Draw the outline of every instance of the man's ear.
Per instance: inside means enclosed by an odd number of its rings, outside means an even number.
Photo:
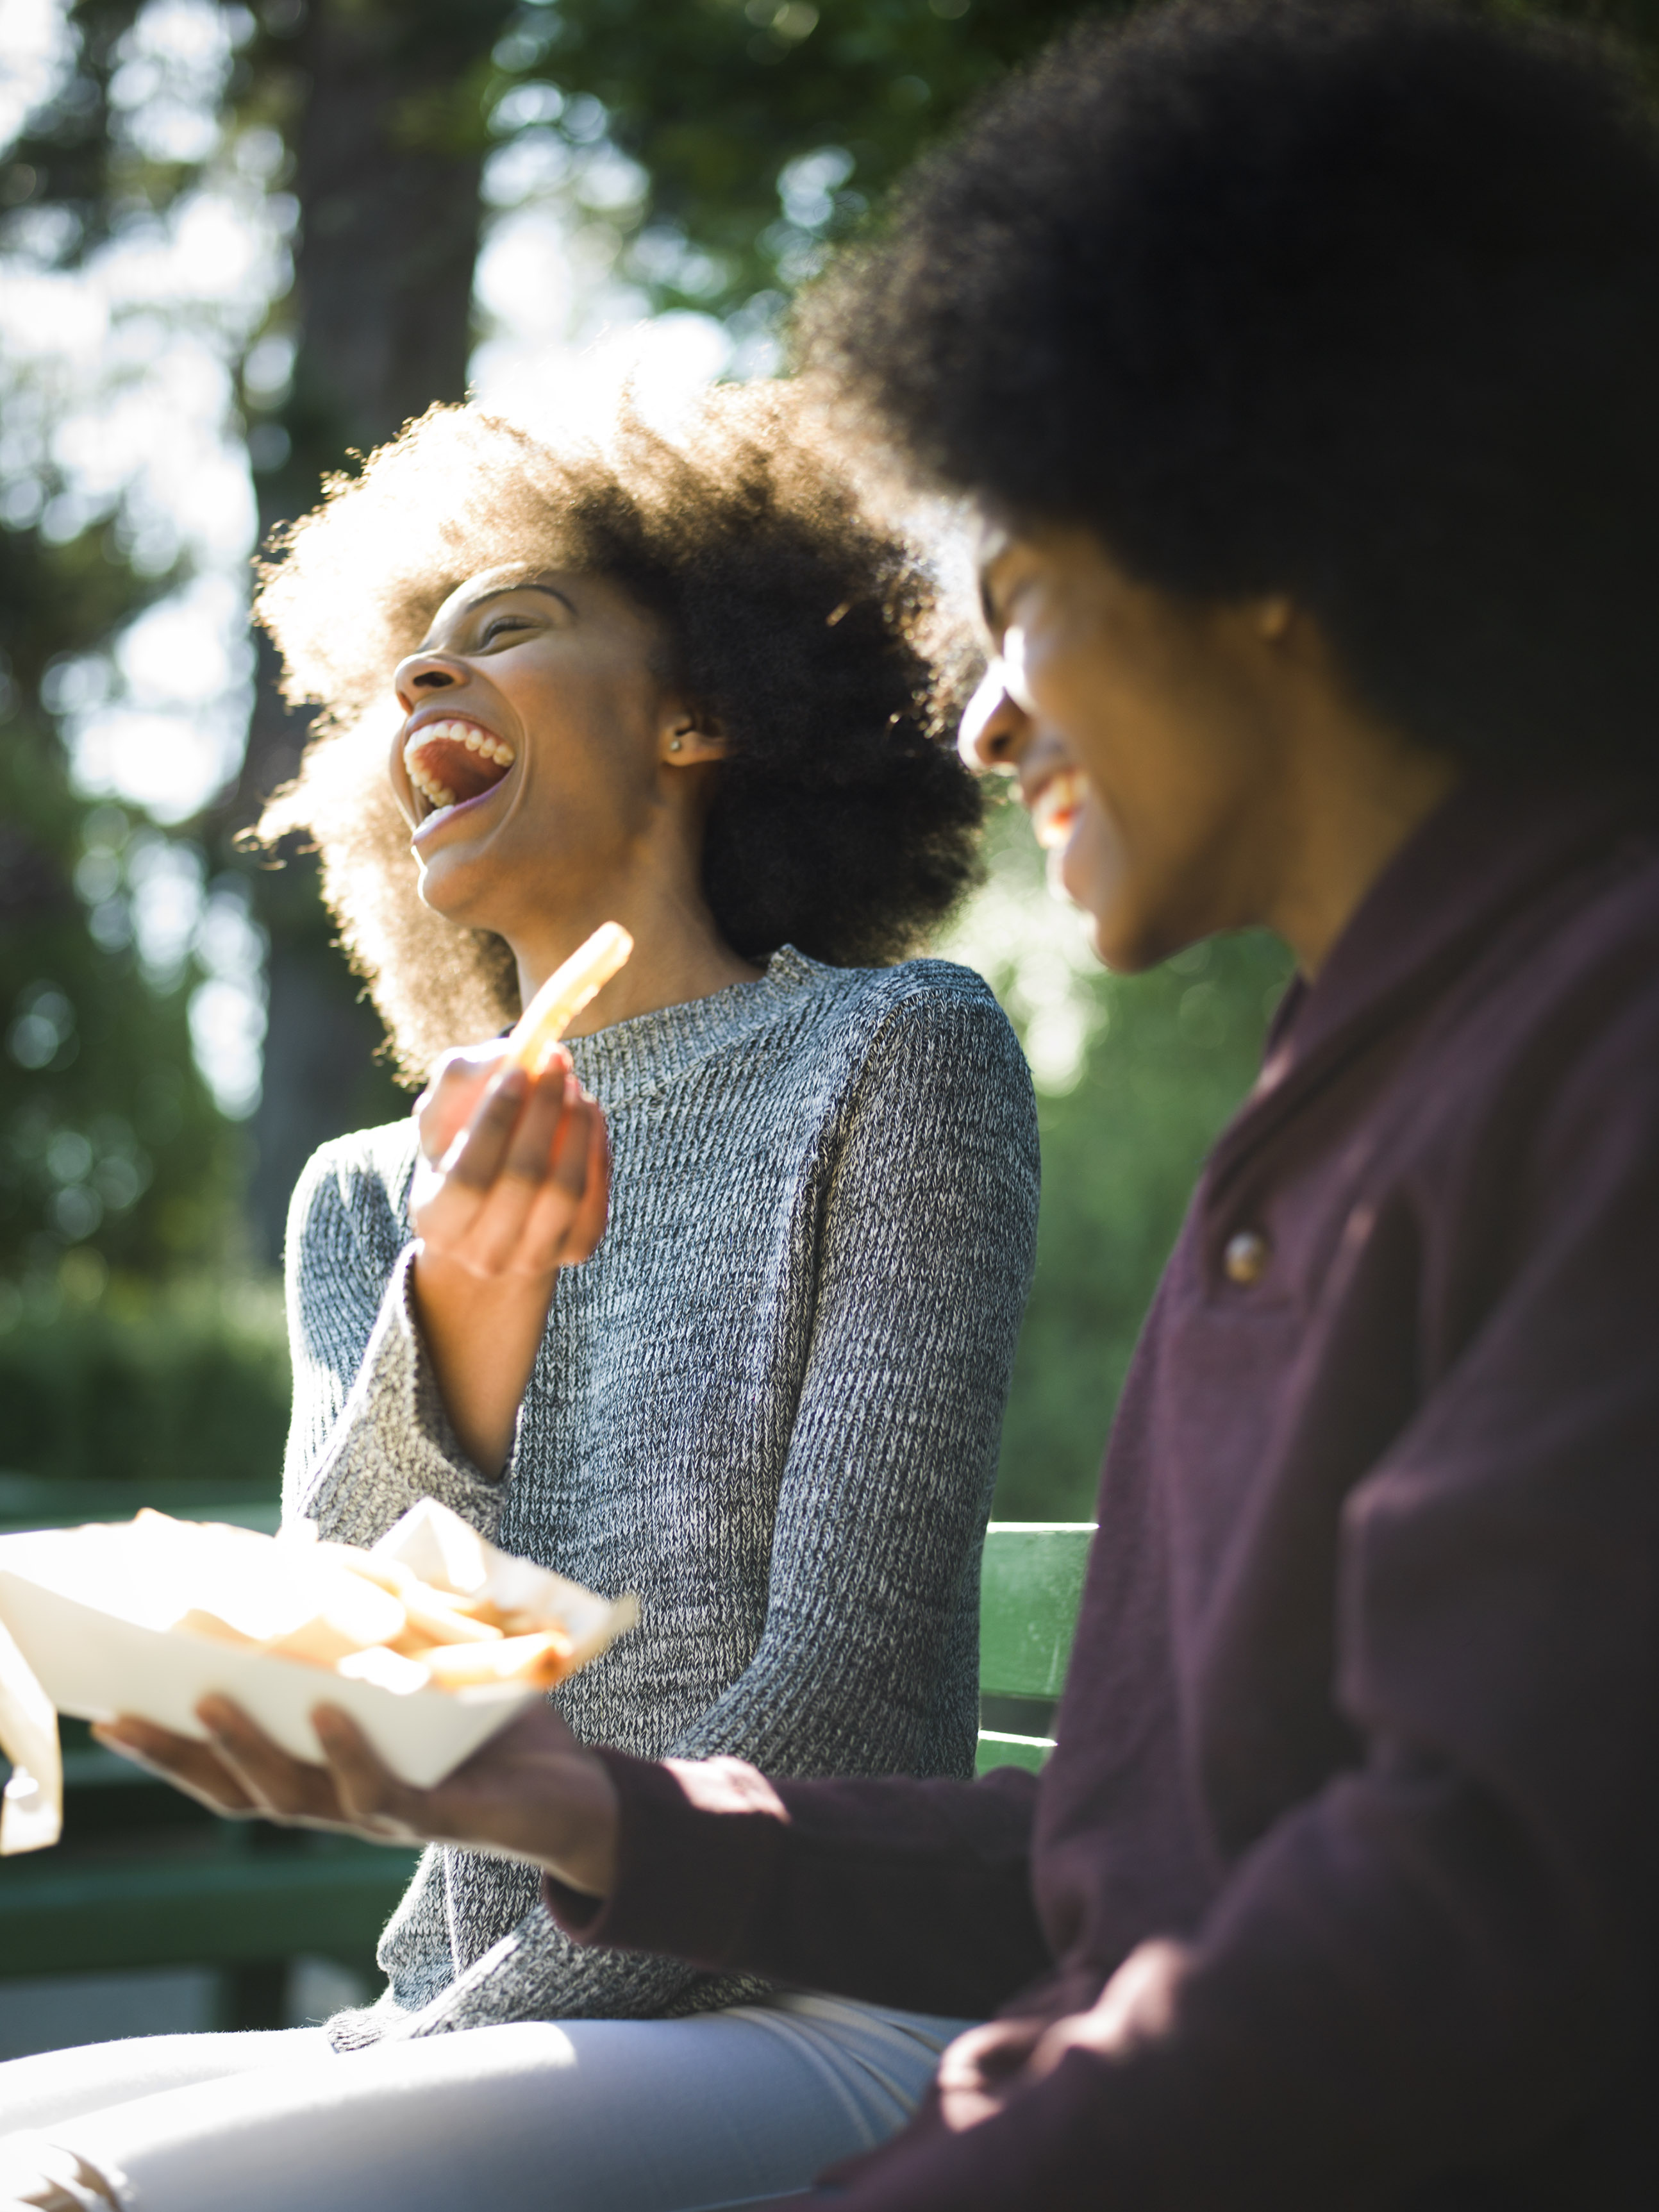
[[[677,767],[696,765],[724,758],[728,749],[725,730],[717,717],[683,702],[671,702],[663,717],[659,735],[659,754],[665,764]]]

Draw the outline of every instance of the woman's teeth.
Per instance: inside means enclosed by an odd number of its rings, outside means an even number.
[[[1037,843],[1046,850],[1055,850],[1066,843],[1086,793],[1086,779],[1077,770],[1064,770],[1056,775],[1042,786],[1030,805],[1030,814]]]
[[[514,748],[479,726],[456,718],[424,724],[410,737],[404,750],[404,763],[413,787],[435,808],[444,809],[481,794],[501,781],[516,758]]]

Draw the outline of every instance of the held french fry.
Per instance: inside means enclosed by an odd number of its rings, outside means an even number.
[[[605,922],[541,986],[509,1037],[512,1060],[533,1078],[543,1073],[570,1022],[582,1011],[629,958],[635,944],[629,932],[616,922]]]

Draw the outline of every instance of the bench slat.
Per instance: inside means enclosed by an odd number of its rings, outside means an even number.
[[[983,1775],[1000,1766],[1018,1766],[1035,1772],[1042,1771],[1054,1747],[1052,1739],[1010,1734],[981,1729],[976,1743],[975,1775]]]
[[[0,1956],[5,1978],[169,1966],[219,1966],[309,1953],[350,1958],[369,1954],[407,1885],[418,1854],[340,1838],[322,1848],[290,1852],[185,1853],[147,1859],[8,1861],[0,1884]]]
[[[982,1695],[1055,1699],[1063,1687],[1094,1524],[992,1523],[988,1530],[981,1573],[980,1686]]]

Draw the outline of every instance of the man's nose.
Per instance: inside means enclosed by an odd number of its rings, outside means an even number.
[[[460,682],[460,674],[439,654],[417,653],[403,659],[393,672],[393,688],[405,714],[411,712],[422,694],[441,690]]]
[[[958,731],[957,750],[964,763],[975,772],[1013,771],[1035,729],[1032,719],[1011,696],[1007,673],[1000,659],[992,662],[963,714]]]

